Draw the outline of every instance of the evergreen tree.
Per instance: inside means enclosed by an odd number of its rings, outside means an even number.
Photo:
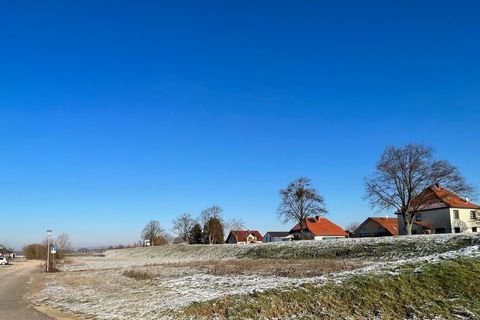
[[[203,242],[203,234],[202,229],[199,223],[197,223],[190,229],[189,236],[189,244],[202,244]]]

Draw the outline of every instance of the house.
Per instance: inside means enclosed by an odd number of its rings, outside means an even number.
[[[315,217],[310,217],[303,219],[301,223],[297,223],[290,231],[289,233],[294,236],[295,239],[307,239],[320,240],[325,239],[346,238],[349,234],[339,226],[327,219],[327,218],[317,216]]]
[[[289,232],[287,231],[268,231],[263,237],[263,242],[267,243],[268,242],[273,242],[286,241],[291,240],[291,237],[289,237]]]
[[[251,243],[262,242],[263,238],[261,234],[256,230],[232,230],[229,234],[225,242],[225,243],[230,244],[242,244]]]
[[[398,235],[398,218],[380,217],[368,217],[355,231],[353,235],[355,237],[371,237],[394,236]]]
[[[419,210],[416,216],[416,220],[412,227],[412,234],[431,233],[449,233],[472,232],[480,232],[480,206],[469,201],[469,198],[462,198],[437,184],[424,190],[427,196],[428,201]],[[406,235],[403,216],[397,213],[398,219],[398,227],[400,235]]]
[[[1,245],[0,246],[0,257],[8,257],[13,258],[15,257],[15,253],[12,251],[8,249]]]

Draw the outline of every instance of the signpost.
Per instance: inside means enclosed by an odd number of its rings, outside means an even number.
[[[51,239],[52,230],[47,230],[47,261],[46,272],[49,272],[50,268],[50,237]]]

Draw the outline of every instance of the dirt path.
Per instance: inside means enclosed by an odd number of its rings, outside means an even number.
[[[22,320],[46,320],[51,318],[39,312],[31,307],[25,297],[26,294],[31,286],[34,274],[41,272],[41,264],[37,261],[24,261],[20,262],[16,262],[12,265],[5,266],[1,265],[0,268],[0,319],[4,319],[4,316],[9,319]]]

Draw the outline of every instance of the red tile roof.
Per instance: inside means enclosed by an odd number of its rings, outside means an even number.
[[[307,218],[302,221],[302,227],[300,227],[300,224],[296,224],[291,230],[290,232],[295,231],[305,230],[309,230],[314,236],[348,236],[347,232],[337,225],[326,218],[322,217],[317,217],[313,218]]]
[[[263,240],[263,238],[259,231],[255,230],[233,230],[229,233],[236,239],[237,242],[245,242],[247,241],[247,237],[251,234],[255,236],[259,242]]]
[[[396,218],[376,217],[370,217],[366,219],[369,220],[373,221],[389,232],[392,236],[395,236],[399,234],[398,231],[398,219]]]
[[[452,208],[476,209],[480,209],[480,206],[473,203],[461,197],[438,185],[427,188],[424,192],[427,193],[427,204],[423,207],[419,209],[423,210],[427,210],[436,208],[440,205]]]

